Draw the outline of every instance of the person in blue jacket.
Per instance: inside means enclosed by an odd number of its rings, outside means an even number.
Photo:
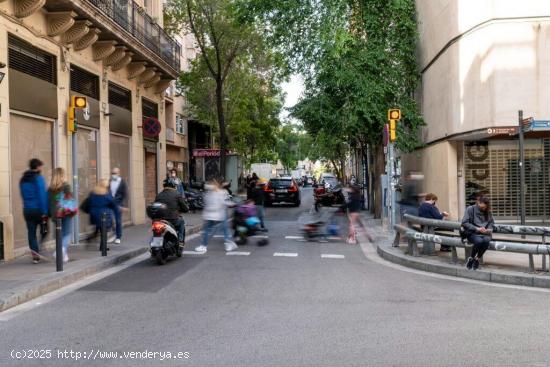
[[[88,238],[88,242],[94,240],[100,232],[101,226],[101,218],[104,213],[106,217],[106,228],[108,232],[112,229],[113,215],[116,217],[120,215],[120,208],[109,191],[109,181],[106,179],[101,179],[94,189],[89,195],[87,199],[82,203],[81,207],[82,211],[89,214],[91,224],[95,227],[95,232]]]
[[[34,264],[39,263],[41,257],[36,232],[38,227],[47,220],[48,208],[48,199],[45,178],[40,174],[44,163],[38,159],[34,158],[29,161],[29,170],[25,171],[20,181],[19,185],[23,203],[23,213],[27,228],[29,246]]]
[[[424,218],[434,219],[438,220],[442,220],[448,217],[449,214],[445,212],[440,212],[436,205],[438,198],[435,194],[431,193],[426,195],[423,203],[420,206],[418,210],[418,216]],[[440,250],[444,252],[450,251],[450,247],[442,244]]]

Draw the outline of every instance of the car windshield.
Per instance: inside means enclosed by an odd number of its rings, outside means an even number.
[[[270,186],[274,188],[287,188],[291,186],[292,181],[289,179],[274,179],[270,180]]]
[[[326,177],[322,179],[325,184],[327,183],[331,185],[331,186],[335,186],[338,185],[338,180],[334,177]]]

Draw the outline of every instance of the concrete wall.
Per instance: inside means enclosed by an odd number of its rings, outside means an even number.
[[[417,0],[420,38],[419,55],[421,69],[425,69],[422,76],[422,111],[428,127],[422,132],[424,141],[429,142],[452,135],[494,126],[509,126],[517,123],[517,109],[523,109],[526,115],[542,119],[550,118],[550,91],[545,86],[550,82],[550,2],[541,0],[511,1],[479,0],[451,0],[445,1]],[[455,37],[460,37],[445,49],[446,45]]]

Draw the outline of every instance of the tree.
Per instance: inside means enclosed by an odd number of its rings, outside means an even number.
[[[236,64],[250,56],[261,40],[253,25],[240,24],[235,21],[233,4],[232,0],[171,0],[166,6],[167,28],[173,32],[183,31],[192,34],[198,47],[201,64],[195,63],[194,67],[205,68],[208,80],[202,79],[214,86],[213,103],[220,140],[220,175],[225,177],[225,167],[227,140],[227,133],[225,104],[227,81]]]
[[[401,151],[411,151],[420,145],[418,129],[424,124],[413,96],[420,78],[416,60],[417,25],[414,0],[306,0],[298,2],[291,2],[280,0],[239,0],[240,17],[249,22],[262,23],[272,42],[284,51],[289,60],[288,65],[306,76],[306,96],[294,111],[294,116],[303,120],[307,131],[312,135],[324,154],[335,153],[342,144],[375,153],[378,158],[382,156],[381,146],[383,125],[386,121],[387,108],[398,107],[403,111],[403,119],[400,123],[397,146]],[[385,167],[382,163],[370,168],[373,178],[379,176]],[[372,179],[372,183],[378,191],[378,179]],[[376,159],[380,163],[384,159]]]

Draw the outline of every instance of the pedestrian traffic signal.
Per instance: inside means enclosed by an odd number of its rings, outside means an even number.
[[[86,97],[80,96],[71,96],[71,107],[80,108],[82,109],[87,107],[87,101]]]
[[[401,118],[401,113],[400,109],[389,109],[388,112],[388,120],[400,120]]]
[[[69,106],[67,113],[67,131],[73,133],[77,131],[77,127],[75,119],[75,107]]]

